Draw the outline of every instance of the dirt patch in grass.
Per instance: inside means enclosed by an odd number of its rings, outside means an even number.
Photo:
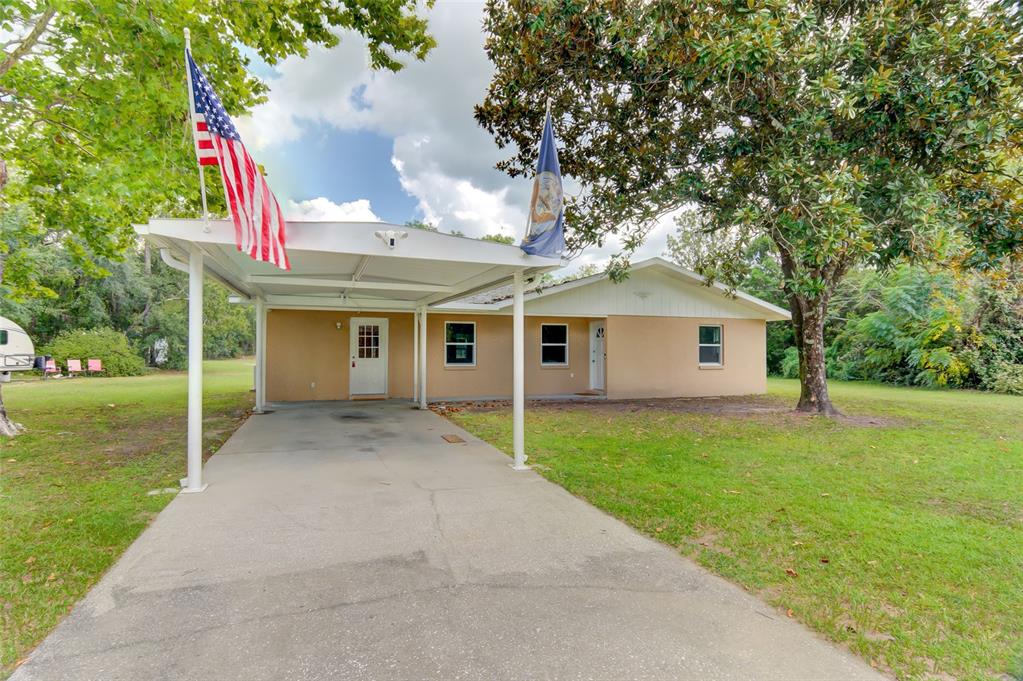
[[[549,412],[576,411],[612,415],[654,411],[670,413],[700,414],[738,418],[763,419],[780,422],[816,418],[818,415],[795,411],[789,401],[766,395],[750,395],[748,396],[661,398],[626,400],[583,399],[545,400],[532,400],[527,402],[527,409],[544,409]],[[507,400],[487,400],[485,401],[439,402],[430,405],[431,410],[441,415],[463,412],[480,413],[511,409],[511,402]],[[834,420],[844,425],[859,427],[884,427],[899,425],[897,421],[889,417],[877,415],[850,415],[842,414]]]

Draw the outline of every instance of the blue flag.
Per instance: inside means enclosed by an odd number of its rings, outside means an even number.
[[[527,234],[520,246],[527,254],[549,257],[559,257],[565,249],[564,224],[564,203],[561,174],[550,114],[546,117],[539,150],[539,157],[530,206]]]

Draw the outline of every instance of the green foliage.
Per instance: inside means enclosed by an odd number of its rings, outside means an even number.
[[[96,261],[109,273],[105,276],[92,276],[63,249],[38,239],[21,251],[36,267],[34,274],[37,285],[51,292],[49,297],[31,297],[18,301],[9,297],[0,297],[0,313],[23,326],[39,346],[46,345],[60,333],[74,330],[109,327],[125,333],[140,356],[150,364],[155,362],[155,346],[160,340],[167,343],[166,368],[183,369],[187,364],[187,275],[167,267],[159,257],[141,250],[130,250],[122,261],[103,259]],[[253,352],[254,317],[251,306],[228,303],[229,292],[217,282],[207,279],[204,288],[204,352],[208,359],[235,357]]]
[[[794,345],[785,348],[780,366],[780,370],[779,374],[785,378],[793,379],[799,377],[799,358],[797,349]]]
[[[966,290],[947,272],[932,274],[921,268],[904,265],[881,276],[883,282],[877,309],[847,324],[831,345],[838,350],[837,367],[832,365],[828,374],[841,378],[882,380],[886,382],[928,386],[962,386],[968,384],[973,369],[960,353],[961,348],[976,343],[963,325]]]
[[[145,373],[145,365],[142,359],[133,349],[124,333],[106,327],[87,330],[72,330],[61,333],[42,350],[40,354],[52,355],[61,367],[65,366],[67,359],[81,359],[85,368],[85,359],[102,359],[104,376],[136,376]]]
[[[406,221],[404,226],[416,229],[420,229],[434,232],[438,231],[437,226],[431,223],[417,219]]]
[[[1023,363],[998,362],[987,372],[986,387],[995,392],[1017,395],[1023,395]]]
[[[310,45],[334,46],[342,29],[351,29],[366,37],[372,67],[400,70],[402,54],[421,60],[434,45],[414,0],[292,0],[288,2],[225,2],[212,9],[190,0],[155,0],[146,4],[124,0],[69,0],[55,4],[36,0],[8,0],[0,4],[0,34],[4,35],[0,66],[0,160],[6,161],[9,180],[0,197],[0,212],[23,206],[31,219],[24,224],[24,234],[43,233],[54,236],[82,267],[87,267],[93,256],[114,258],[132,244],[131,225],[155,214],[192,215],[197,214],[196,165],[187,114],[183,28],[190,28],[196,61],[205,69],[229,112],[238,116],[263,99],[267,86],[246,71],[251,52],[271,65],[290,55],[306,55]],[[30,293],[33,289],[31,268],[17,267],[4,273],[6,285]],[[222,211],[223,198],[213,190],[211,210]]]
[[[481,237],[481,240],[499,243],[509,245],[515,244],[515,239],[513,236],[498,234],[489,234]]]
[[[660,217],[694,203],[700,208],[700,229],[722,235],[696,271],[728,281],[729,265],[759,236],[769,236],[778,258],[804,369],[801,407],[830,411],[823,375],[823,323],[829,300],[844,275],[856,266],[949,255],[971,265],[989,266],[1023,246],[1023,192],[1018,155],[1023,119],[1023,39],[1005,4],[961,0],[793,3],[782,0],[604,3],[545,0],[528,3],[487,0],[486,49],[496,68],[485,101],[476,108],[477,121],[514,154],[498,166],[515,176],[532,172],[546,99],[551,98],[562,169],[586,189],[565,207],[570,249],[603,243],[614,232],[623,244],[623,253],[612,260],[611,273],[623,274],[626,261]],[[945,361],[934,355],[919,361],[935,370]]]

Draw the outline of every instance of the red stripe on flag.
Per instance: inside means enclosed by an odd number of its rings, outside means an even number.
[[[270,223],[270,212],[266,209],[270,208],[269,188],[256,167],[256,172],[259,176],[260,191],[262,195],[261,199],[263,206],[259,228],[261,233],[262,259],[265,261],[276,262],[276,257],[271,259],[269,240],[271,236]]]
[[[218,137],[215,139],[218,157],[220,160],[221,171],[225,192],[235,229],[236,243],[238,250],[241,251],[241,226],[239,208],[233,181],[229,181],[228,176],[229,171],[227,166],[224,162],[226,160],[223,147],[225,142]]]
[[[205,166],[215,166],[219,165],[217,157],[209,156],[205,157],[201,157],[199,160],[199,164]]]
[[[202,150],[203,149],[213,149],[213,144],[212,140],[208,139],[199,139],[198,142],[198,148]]]
[[[206,121],[196,121],[196,129],[200,132],[204,132],[208,131],[208,127]]]

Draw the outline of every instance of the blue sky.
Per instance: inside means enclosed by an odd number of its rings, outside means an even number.
[[[528,178],[511,179],[493,168],[505,155],[473,120],[472,107],[483,99],[493,70],[483,50],[481,2],[440,2],[426,15],[438,45],[423,62],[410,61],[398,74],[368,69],[364,39],[354,34],[342,34],[341,44],[329,50],[311,49],[307,58],[290,58],[270,68],[253,60],[251,70],[271,86],[267,102],[236,122],[249,151],[263,167],[289,219],[376,220],[401,224],[413,218],[429,221],[443,231],[458,231],[473,237],[499,233],[521,239],[532,185]],[[663,253],[670,219],[655,229],[635,260]],[[604,248],[587,250],[572,265],[604,261],[618,246],[613,238]]]

